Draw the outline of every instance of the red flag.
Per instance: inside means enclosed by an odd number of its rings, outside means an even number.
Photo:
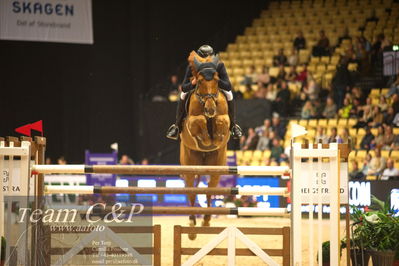
[[[41,132],[43,136],[43,125],[42,120],[35,122],[31,124],[31,129],[37,131]]]
[[[15,131],[19,133],[30,137],[31,135],[31,124],[27,124],[27,125],[22,126],[15,129]]]

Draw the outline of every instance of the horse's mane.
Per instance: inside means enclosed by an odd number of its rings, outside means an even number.
[[[188,60],[190,68],[194,77],[198,74],[195,68],[194,62],[194,58],[196,58],[199,62],[203,63],[208,62],[212,62],[212,58],[213,57],[209,56],[205,58],[200,57],[193,49],[189,55]]]

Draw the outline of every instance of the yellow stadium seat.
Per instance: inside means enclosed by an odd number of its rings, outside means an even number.
[[[319,119],[318,124],[318,126],[327,127],[328,120],[326,119]]]
[[[360,159],[360,160],[364,160],[366,158],[367,152],[366,150],[358,150],[356,153],[356,157]]]
[[[369,96],[371,97],[378,98],[380,95],[380,89],[378,88],[373,88],[375,89],[371,89]]]
[[[341,119],[343,118],[339,119],[338,124],[338,126],[341,126],[346,127],[348,123],[348,119]]]
[[[351,127],[357,124],[357,119],[353,118],[350,118],[348,121],[348,126]]]
[[[308,120],[302,119],[300,120],[299,121],[299,125],[301,126],[306,127],[308,123]]]
[[[317,119],[311,119],[308,121],[308,125],[306,126],[311,127],[317,127],[318,122]]]
[[[391,151],[390,157],[394,160],[398,162],[399,162],[399,152],[398,150],[395,150]]]
[[[253,153],[252,158],[255,159],[259,160],[262,159],[263,151],[259,150],[255,150]]]
[[[350,128],[349,131],[350,136],[356,136],[357,134],[357,129],[355,128]]]
[[[245,150],[243,153],[243,158],[246,159],[252,158],[253,152],[252,150]]]
[[[390,150],[381,150],[381,156],[385,158],[386,159],[388,159],[389,158]]]
[[[328,126],[331,127],[336,127],[338,123],[338,119],[329,119],[328,122]]]
[[[368,154],[369,154],[373,157],[375,157],[375,151],[373,150],[369,150]]]
[[[378,135],[378,129],[376,128],[371,128],[371,130],[370,130],[373,135],[376,136]]]
[[[366,180],[372,180],[370,181],[377,180],[377,176],[369,175],[366,177]]]
[[[273,77],[277,77],[277,76],[279,72],[279,68],[277,67],[271,67],[269,70],[269,75]]]
[[[271,154],[271,150],[265,150],[263,153],[263,157],[264,159],[269,158]]]
[[[389,92],[389,88],[382,88],[380,93],[381,95],[385,95]]]
[[[226,155],[230,157],[233,156],[234,156],[235,152],[234,150],[227,150],[227,151]]]

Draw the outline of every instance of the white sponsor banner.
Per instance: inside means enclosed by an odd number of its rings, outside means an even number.
[[[301,181],[301,199],[303,203],[307,203],[312,202],[317,205],[318,201],[318,196],[321,195],[322,199],[322,203],[326,204],[330,202],[330,185],[332,176],[331,175],[330,163],[326,163],[322,162],[318,170],[318,162],[312,163],[307,163],[302,163],[301,168],[302,172],[297,174]],[[341,204],[348,204],[348,174],[347,163],[340,163],[340,198]],[[313,195],[313,198],[310,197]]]
[[[7,40],[39,41],[93,44],[92,15],[91,0],[0,0],[0,39]]]

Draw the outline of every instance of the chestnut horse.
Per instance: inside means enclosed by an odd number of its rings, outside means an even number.
[[[224,93],[218,88],[218,81],[217,64],[220,62],[217,56],[210,56],[206,58],[199,57],[196,52],[192,51],[188,59],[193,75],[197,82],[194,92],[190,96],[186,119],[183,123],[182,130],[180,136],[181,141],[180,148],[180,161],[181,165],[226,165],[226,155],[227,145],[230,135],[229,127],[230,125],[227,102]],[[198,186],[200,175],[184,175],[186,187],[191,187]],[[220,176],[216,175],[211,175],[208,183],[208,187],[215,187],[218,185]],[[204,226],[209,226],[211,215],[205,215],[202,224]],[[196,226],[196,219],[195,215],[190,215],[190,226]],[[191,206],[194,206],[196,195],[188,195]],[[211,196],[207,196],[207,204],[210,208],[211,200]],[[196,239],[196,234],[190,234],[189,239]]]

